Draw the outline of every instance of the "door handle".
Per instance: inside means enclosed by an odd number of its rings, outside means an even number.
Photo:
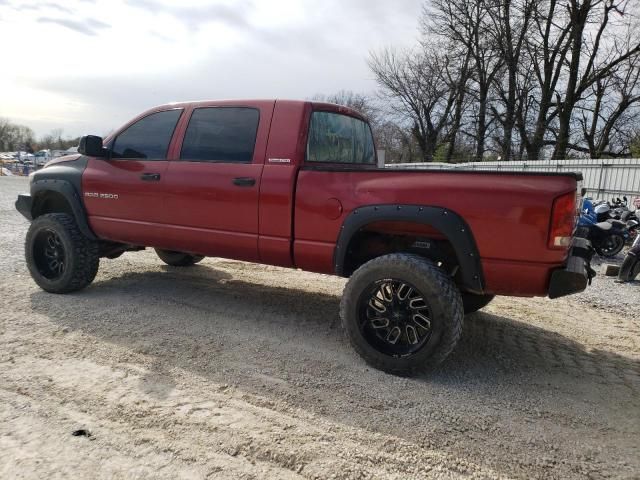
[[[144,181],[159,181],[161,177],[162,176],[158,173],[144,173],[139,177]]]
[[[233,183],[234,185],[247,187],[250,186],[254,186],[256,182],[256,179],[251,177],[238,177],[233,179]]]

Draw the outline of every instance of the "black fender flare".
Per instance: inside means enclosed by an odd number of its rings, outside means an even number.
[[[431,206],[388,204],[363,206],[356,208],[345,218],[339,233],[334,253],[334,266],[336,275],[345,276],[345,262],[349,243],[355,234],[368,224],[381,221],[396,221],[418,223],[428,225],[440,231],[453,246],[459,263],[462,282],[463,287],[468,291],[479,294],[484,293],[484,280],[480,255],[471,229],[461,216],[448,208]]]
[[[97,240],[97,238],[89,226],[85,209],[79,194],[71,182],[65,180],[55,179],[43,179],[32,182],[30,191],[32,199],[32,218],[35,218],[33,209],[36,208],[38,196],[50,192],[55,192],[63,196],[70,206],[80,231],[88,238],[92,240]]]

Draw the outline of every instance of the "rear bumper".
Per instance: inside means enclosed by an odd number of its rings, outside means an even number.
[[[569,253],[565,266],[552,272],[548,293],[549,298],[553,299],[584,291],[595,275],[595,271],[591,268],[590,263],[593,253],[593,249],[590,242],[583,238],[574,238]]]
[[[32,220],[32,197],[28,194],[19,194],[15,204],[16,209],[26,218],[29,220]]]

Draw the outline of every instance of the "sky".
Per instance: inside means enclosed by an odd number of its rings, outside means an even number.
[[[62,1],[0,0],[0,116],[31,127],[39,136],[61,127],[67,137],[89,134],[103,135],[150,107],[174,101],[206,99],[253,98],[309,99],[317,94],[331,94],[343,89],[361,93],[373,93],[377,87],[367,64],[368,53],[387,47],[412,47],[417,39],[422,0],[182,0],[66,0]]]

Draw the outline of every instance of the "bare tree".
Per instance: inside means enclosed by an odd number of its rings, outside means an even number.
[[[0,119],[0,150],[7,151],[13,151],[25,149],[30,149],[33,144],[35,143],[33,130],[27,126],[15,124],[6,119]]]
[[[316,94],[312,99],[315,101],[332,103],[349,107],[363,114],[371,123],[375,123],[378,116],[378,109],[374,104],[373,99],[366,95],[348,90],[342,90],[335,93],[327,95],[323,94]]]
[[[636,128],[640,119],[640,58],[636,57],[620,65],[612,75],[603,79],[598,79],[591,89],[590,95],[576,107],[580,114],[577,119],[581,136],[576,143],[571,143],[567,146],[573,150],[589,153],[591,158],[628,156],[631,152],[631,146]],[[580,139],[584,142],[585,146],[580,145]]]
[[[528,159],[540,159],[548,132],[558,113],[555,108],[555,95],[559,85],[570,46],[571,25],[559,2],[555,0],[541,0],[534,3],[531,8],[531,32],[525,37],[524,48],[527,56],[523,59],[525,68],[521,70],[520,87],[520,105],[516,112],[516,124],[519,130],[522,147],[526,151]]]
[[[636,126],[632,131],[630,137],[630,153],[633,158],[640,158],[640,129]]]
[[[555,158],[564,158],[572,151],[598,156],[605,154],[626,154],[637,112],[634,76],[625,65],[634,64],[640,55],[640,0],[428,0],[424,6],[421,20],[422,36],[419,49],[399,54],[389,49],[370,56],[369,63],[395,116],[407,118],[425,160],[431,160],[436,150],[440,159],[446,143],[446,160],[451,161],[455,151],[468,150],[470,144],[474,144],[475,158],[481,160],[487,151],[506,159],[519,158],[538,159],[552,150]]]
[[[487,33],[491,28],[491,20],[486,0],[433,0],[430,5],[423,8],[422,25],[425,48],[430,42],[430,36],[435,35],[445,39],[446,44],[457,46],[456,52],[463,60],[460,72],[456,77],[460,82],[455,86],[459,98],[464,98],[465,91],[474,98],[473,119],[472,137],[476,146],[475,158],[482,161],[486,148],[487,133],[492,122],[489,109],[491,89],[504,64],[504,59],[493,37]],[[460,113],[459,109],[463,101],[456,104],[456,114]]]
[[[433,45],[428,51],[407,51],[399,53],[390,49],[370,55],[369,64],[382,90],[382,97],[387,100],[392,112],[402,119],[409,121],[412,133],[420,149],[423,161],[432,161],[436,150],[441,142],[448,136],[448,129],[451,124],[451,113],[456,100],[456,87],[459,70],[454,68],[455,62],[444,50]]]
[[[574,108],[589,89],[600,82],[602,88],[607,79],[614,74],[619,65],[638,56],[640,52],[640,37],[637,31],[640,26],[635,18],[629,18],[628,12],[636,6],[632,0],[568,0],[564,6],[568,12],[567,19],[570,26],[569,55],[566,64],[567,73],[566,86],[563,93],[557,92],[557,104],[559,129],[552,158],[565,158],[570,145],[570,130]]]
[[[4,118],[0,118],[0,150],[7,150],[9,149],[7,145],[8,143],[10,132],[12,125],[8,119]]]
[[[517,115],[525,106],[521,104],[523,97],[527,99],[530,69],[527,64],[524,54],[526,37],[531,34],[531,26],[532,12],[538,0],[490,0],[486,2],[490,26],[485,31],[500,52],[504,65],[504,75],[497,76],[495,80],[495,88],[498,99],[490,105],[494,119],[501,125],[502,135],[496,138],[496,142],[499,146],[501,158],[505,160],[513,159],[514,131]]]
[[[378,122],[374,127],[374,133],[377,148],[384,150],[386,154],[385,163],[408,163],[420,160],[421,156],[417,143],[410,130],[404,128],[392,120]]]
[[[51,132],[50,134],[46,134],[39,138],[38,145],[40,149],[50,149],[55,148],[56,143],[56,139],[54,135]]]

